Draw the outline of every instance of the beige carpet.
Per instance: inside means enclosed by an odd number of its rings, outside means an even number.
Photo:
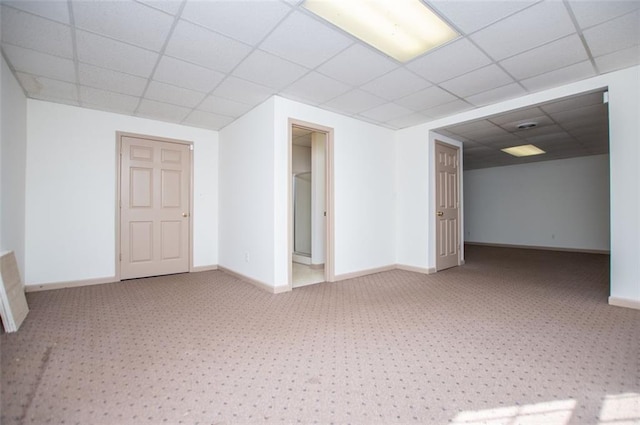
[[[324,283],[273,296],[221,272],[206,272],[28,294],[31,312],[19,333],[2,335],[2,424],[287,424],[291,423],[354,424],[600,424],[640,423],[639,364],[640,311],[608,306],[608,256],[468,246],[466,266],[427,276],[399,270],[331,284]]]

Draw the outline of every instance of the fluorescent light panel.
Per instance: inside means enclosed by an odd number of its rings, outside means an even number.
[[[424,4],[419,0],[305,0],[302,6],[312,12],[384,53],[401,62],[406,62],[422,54],[455,38],[459,35]]]
[[[531,144],[526,144],[528,145],[523,145],[512,147],[501,149],[504,152],[517,157],[521,157],[537,155],[546,153],[545,151]]]

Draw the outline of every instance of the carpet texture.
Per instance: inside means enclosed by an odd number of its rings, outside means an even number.
[[[150,278],[117,283],[27,294],[31,312],[18,333],[1,335],[2,424],[288,424],[292,423],[345,424],[616,424],[640,422],[640,311],[608,306],[608,256],[467,246],[466,265],[428,276],[405,271],[392,271],[330,284],[324,283],[301,288],[285,294],[272,295],[219,271]]]

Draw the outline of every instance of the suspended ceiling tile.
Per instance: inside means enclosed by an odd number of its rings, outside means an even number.
[[[512,78],[496,65],[490,65],[471,72],[440,84],[441,87],[460,97],[464,97],[476,94],[510,84],[514,82]]]
[[[469,34],[521,10],[534,3],[534,1],[492,1],[493,7],[487,7],[487,2],[476,1],[430,0],[429,3],[434,6],[437,11],[465,33]]]
[[[450,115],[468,110],[473,108],[473,106],[466,102],[462,100],[457,99],[451,102],[450,102],[426,109],[422,113],[432,118],[437,118]]]
[[[381,122],[386,122],[398,118],[409,115],[413,113],[413,111],[393,103],[386,103],[373,108],[360,113],[360,115]]]
[[[276,92],[274,90],[248,81],[233,77],[228,77],[216,88],[212,94],[216,96],[248,104],[254,106],[262,102]]]
[[[285,16],[291,9],[282,3],[273,1],[187,1],[181,16],[184,19],[201,25],[221,34],[248,44],[255,44],[262,40]]]
[[[158,57],[157,53],[100,36],[84,31],[77,30],[76,33],[76,38],[79,61],[109,69],[140,76],[147,78],[151,73],[154,67]]]
[[[640,8],[640,2],[636,1],[610,1],[596,1],[570,0],[569,4],[580,27],[584,29],[597,25]]]
[[[73,58],[73,52],[70,26],[38,17],[22,11],[6,7],[2,7],[1,25],[2,43],[4,43],[34,50],[56,56],[68,58]]]
[[[388,100],[395,100],[430,86],[432,85],[422,78],[419,77],[404,68],[399,68],[389,73],[377,78],[362,86],[361,89]]]
[[[517,136],[512,134],[503,132],[499,134],[486,135],[481,137],[478,137],[474,135],[470,135],[470,137],[473,137],[476,142],[489,147],[493,149],[501,149],[507,147],[516,146],[524,144],[523,140]]]
[[[309,68],[314,68],[354,43],[352,39],[333,29],[302,13],[294,12],[285,19],[260,45],[261,49]]]
[[[526,139],[530,137],[534,137],[542,135],[552,134],[557,133],[563,133],[564,131],[560,126],[553,124],[554,125],[549,125],[522,130],[516,131],[511,133],[523,139]]]
[[[499,63],[516,79],[523,79],[538,75],[568,66],[589,59],[586,51],[579,37],[574,34],[518,55],[512,57]]]
[[[234,76],[241,78],[278,90],[282,89],[300,78],[309,71],[308,69],[260,50],[254,50],[233,72]]]
[[[484,121],[487,125],[491,125],[491,127],[478,127],[472,132],[465,131],[462,135],[473,141],[484,144],[487,144],[493,141],[498,140],[513,139],[513,137],[507,132],[501,128],[492,124],[491,122]]]
[[[147,99],[143,99],[140,103],[136,115],[141,117],[145,117],[153,119],[158,119],[171,122],[181,122],[188,114],[191,110],[188,108],[155,101]]]
[[[75,67],[73,61],[55,56],[50,55],[32,50],[9,45],[3,45],[3,50],[8,60],[16,71],[23,72],[30,74],[73,83],[76,81],[76,76]]]
[[[23,73],[16,73],[16,77],[29,96],[33,98],[46,100],[55,99],[61,99],[73,101],[78,101],[78,93],[76,85],[71,83]]]
[[[183,0],[134,0],[143,4],[168,13],[172,15],[176,15],[179,12],[183,2]]]
[[[67,2],[45,0],[41,1],[35,0],[28,1],[20,0],[18,1],[3,1],[2,4],[8,6],[25,11],[38,16],[59,22],[65,24],[69,25],[69,11]],[[2,14],[4,15],[6,7],[2,6]]]
[[[591,77],[595,75],[595,71],[590,61],[586,61],[556,70],[520,81],[529,91],[538,91],[549,88],[555,87]]]
[[[161,59],[153,75],[154,80],[197,91],[207,93],[214,89],[224,78],[224,74],[219,72],[196,65],[164,55]]]
[[[600,56],[640,44],[640,11],[636,11],[584,31],[584,36],[591,51],[594,56]]]
[[[211,69],[223,72],[229,72],[237,66],[249,53],[252,49],[247,45],[185,21],[181,20],[175,28],[172,36],[165,50],[165,54]]]
[[[80,86],[80,99],[83,105],[91,106],[103,110],[131,115],[135,110],[140,100],[139,97],[131,96],[124,94],[101,90],[92,87]]]
[[[193,108],[203,100],[205,96],[203,93],[190,90],[159,82],[155,81],[151,81],[144,96],[146,98],[157,101],[185,107]]]
[[[494,60],[500,60],[526,51],[575,32],[575,28],[563,3],[551,1],[538,3],[472,35],[471,39],[487,52]]]
[[[139,3],[118,1],[76,1],[72,2],[75,25],[79,28],[115,39],[124,42],[129,43],[158,52],[164,45],[174,20],[172,16]]]
[[[400,99],[396,100],[395,103],[413,110],[417,112],[456,100],[456,97],[437,86],[432,86]]]
[[[434,83],[439,83],[453,78],[471,71],[482,67],[491,63],[491,59],[480,50],[467,39],[460,39],[443,46],[407,64],[407,68],[419,75]]]
[[[466,100],[470,103],[476,106],[483,106],[500,102],[506,100],[525,95],[528,92],[517,83],[512,83],[474,95],[466,97]]]
[[[543,115],[543,113],[539,107],[531,107],[527,108],[521,109],[501,114],[493,117],[489,117],[489,120],[498,125],[502,125],[510,122],[523,121],[529,121],[533,117]]]
[[[213,113],[219,115],[224,115],[234,117],[239,117],[252,109],[252,105],[250,105],[232,100],[222,98],[211,95],[206,98],[197,108],[203,111]]]
[[[417,113],[411,113],[411,114],[390,120],[386,123],[397,129],[405,128],[417,125],[426,122],[429,118],[423,114]]]
[[[487,120],[478,120],[474,121],[468,122],[447,127],[447,130],[453,134],[459,135],[476,134],[476,132],[489,130],[490,131],[497,131],[499,128],[493,123]]]
[[[214,130],[219,130],[235,120],[234,118],[199,110],[194,110],[183,120],[183,124]]]
[[[136,96],[141,96],[147,84],[147,79],[87,64],[81,63],[78,66],[79,77],[79,84],[86,86],[118,93]]]
[[[524,120],[516,120],[504,123],[500,125],[505,131],[512,132],[525,131],[529,131],[529,129],[525,130],[518,129],[518,125],[522,124],[524,122],[533,122],[538,125],[533,129],[555,124],[548,116],[544,115],[539,116],[532,116]]]
[[[356,89],[339,96],[324,104],[324,106],[345,111],[351,114],[355,114],[387,102],[385,100],[364,91]]]
[[[526,141],[537,146],[542,147],[542,145],[548,146],[550,143],[558,145],[562,143],[567,140],[571,140],[572,136],[568,133],[563,131],[558,131],[560,132],[527,137]]]
[[[316,104],[316,105],[324,103],[336,97],[345,93],[351,89],[350,86],[323,75],[316,72],[310,72],[288,87],[283,92],[284,94]]]
[[[592,120],[596,117],[602,117],[604,120],[606,116],[604,113],[607,106],[601,103],[589,105],[583,107],[570,109],[552,113],[550,115],[555,121],[562,123],[578,120]]]
[[[354,44],[317,68],[317,71],[344,83],[356,86],[361,85],[389,72],[397,67],[396,63],[380,54],[376,53],[371,49],[358,44]],[[366,64],[366,66],[361,66],[358,64]]]
[[[635,66],[640,64],[640,46],[636,45],[625,49],[616,51],[616,52],[594,58],[596,65],[601,73],[611,72],[629,67]]]
[[[540,106],[540,109],[549,114],[580,108],[593,105],[598,105],[603,103],[603,95],[602,91],[597,91],[597,92],[580,95],[545,104]]]

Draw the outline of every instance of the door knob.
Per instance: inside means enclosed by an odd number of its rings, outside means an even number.
[[[188,217],[189,215],[189,213],[182,213],[183,218],[184,217]]]
[[[441,217],[442,216],[445,214],[441,211],[438,211],[437,214],[437,216]]]

